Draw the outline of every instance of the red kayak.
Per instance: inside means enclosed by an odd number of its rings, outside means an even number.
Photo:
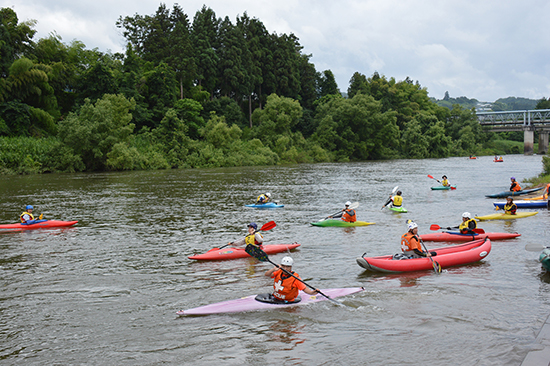
[[[469,264],[479,261],[487,256],[491,250],[491,243],[490,239],[482,239],[458,245],[435,249],[429,249],[430,253],[434,251],[438,254],[432,258],[434,261],[438,262],[441,268]],[[367,257],[363,256],[356,259],[358,265],[368,270],[387,273],[395,273],[430,270],[433,270],[433,264],[429,257],[408,259],[393,259],[392,255],[373,257]]]
[[[15,229],[19,230],[38,229],[48,228],[69,227],[74,225],[79,221],[68,221],[50,220],[46,220],[32,224],[24,224],[20,223],[10,224],[0,224],[0,229],[8,229],[12,230]]]
[[[518,237],[522,234],[516,233],[496,233],[488,232],[484,233],[468,234],[462,234],[459,232],[449,232],[445,231],[431,234],[426,234],[420,235],[421,239],[425,241],[444,242],[450,241],[451,242],[465,242],[474,240],[479,239],[489,238],[491,240],[499,240],[510,239]]]
[[[221,249],[217,248],[214,248],[203,254],[196,255],[187,257],[190,259],[197,260],[224,260],[242,258],[250,257],[250,255],[246,252],[244,247],[242,248],[225,248]],[[273,254],[283,252],[294,249],[300,246],[297,242],[292,244],[280,244],[264,245],[260,248],[267,254]]]

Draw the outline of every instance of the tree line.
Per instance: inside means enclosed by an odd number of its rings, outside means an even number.
[[[120,17],[116,23],[127,41],[124,54],[89,50],[77,39],[66,45],[55,33],[34,42],[34,20],[20,22],[12,8],[0,8],[0,173],[65,172],[258,165],[288,163],[353,161],[398,158],[434,158],[486,153],[507,153],[493,143],[500,137],[481,128],[475,117],[475,110],[455,105],[450,109],[438,105],[428,97],[427,89],[409,79],[398,81],[375,72],[369,77],[357,71],[351,76],[346,97],[342,96],[331,70],[317,71],[295,35],[270,33],[259,19],[251,18],[245,13],[232,22],[228,17],[218,18],[213,10],[204,5],[191,20],[177,3],[170,9],[162,3],[154,14]]]

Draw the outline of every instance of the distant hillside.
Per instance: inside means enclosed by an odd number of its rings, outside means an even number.
[[[511,97],[497,99],[495,102],[480,102],[476,99],[470,99],[466,97],[451,98],[448,92],[446,92],[444,98],[440,100],[433,98],[430,99],[438,105],[451,109],[452,109],[453,105],[457,104],[467,109],[476,108],[477,112],[486,111],[502,111],[525,110],[529,110],[534,109],[539,101],[534,99]]]

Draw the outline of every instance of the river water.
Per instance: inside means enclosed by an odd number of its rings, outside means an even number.
[[[548,210],[541,210],[537,216],[510,221],[481,222],[479,226],[487,231],[521,232],[521,238],[494,242],[492,251],[481,263],[444,270],[439,276],[431,271],[399,275],[371,274],[357,265],[354,259],[366,252],[375,256],[399,252],[399,238],[406,230],[405,220],[412,218],[419,224],[420,233],[428,233],[430,224],[459,225],[464,210],[480,216],[494,212],[492,202],[483,195],[507,190],[512,175],[520,181],[542,172],[541,156],[505,155],[503,163],[493,163],[492,157],[406,160],[337,164],[298,165],[278,167],[184,170],[87,174],[61,174],[1,177],[0,223],[15,223],[25,204],[35,205],[35,211],[52,219],[80,221],[75,228],[0,233],[1,329],[0,364],[163,365],[213,365],[272,364],[299,365],[518,365],[535,345],[533,341],[550,312],[550,279],[537,260],[538,253],[524,251],[525,243],[548,244]],[[294,269],[310,284],[320,288],[364,286],[366,291],[340,299],[348,306],[340,307],[328,301],[288,309],[197,317],[177,317],[176,311],[271,290],[271,280],[262,275],[271,265],[251,258],[216,262],[195,262],[186,258],[242,237],[250,220],[261,225],[273,219],[278,226],[264,235],[267,244],[299,242],[303,245],[291,254],[295,261]],[[358,219],[377,223],[364,228],[320,228],[308,224],[342,208],[345,201],[359,202]],[[380,208],[396,184],[402,191],[407,214],[396,214]],[[243,207],[265,191],[286,206],[282,209],[260,210]],[[428,173],[439,179],[444,173],[459,189],[452,191],[432,191]],[[426,243],[430,249],[450,243]],[[270,255],[276,263],[286,254]]]

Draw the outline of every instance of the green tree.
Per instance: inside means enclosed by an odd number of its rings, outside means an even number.
[[[319,74],[319,90],[318,95],[321,97],[328,95],[340,94],[334,75],[331,70],[326,70]]]
[[[184,123],[186,127],[185,129],[191,139],[198,139],[200,135],[199,131],[205,124],[203,117],[202,118],[200,114],[203,109],[202,105],[198,102],[194,100],[190,99],[182,99],[177,101],[174,105],[174,109],[176,113],[178,118]]]
[[[36,20],[30,20],[25,22],[19,23],[17,15],[11,8],[6,7],[4,8],[0,8],[0,78],[7,77],[9,68],[14,61],[22,54],[23,54],[33,47],[33,43],[32,39],[37,31],[32,28],[36,25]]]
[[[216,51],[219,47],[218,36],[219,21],[212,9],[203,6],[202,9],[195,14],[192,26],[191,35],[191,39],[195,53],[194,57],[196,61],[197,69],[197,84],[205,89],[213,97],[219,77],[218,72],[218,66],[219,58]]]
[[[169,44],[172,45],[170,55],[168,61],[169,65],[174,68],[176,76],[179,81],[180,87],[180,99],[184,99],[185,91],[189,91],[196,76],[197,68],[193,53],[193,49],[190,34],[190,24],[187,16],[179,6],[175,4],[170,17],[173,25],[173,29],[169,37]]]
[[[58,136],[61,142],[71,150],[73,154],[79,157],[87,170],[100,171],[107,169],[107,163],[108,155],[116,144],[128,141],[129,137],[133,131],[135,125],[131,123],[132,116],[131,111],[135,105],[135,101],[126,99],[123,95],[106,94],[94,104],[88,99],[77,113],[72,113],[64,120],[59,123],[59,131]]]

